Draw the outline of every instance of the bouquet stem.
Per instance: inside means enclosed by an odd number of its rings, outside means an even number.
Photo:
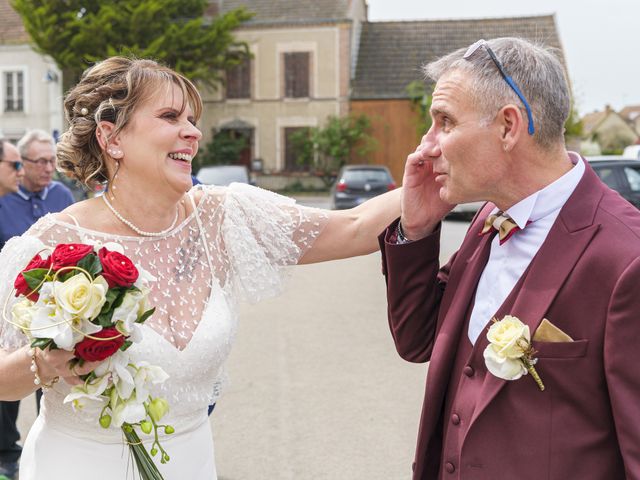
[[[157,468],[151,457],[145,448],[137,433],[130,425],[125,423],[122,427],[122,430],[125,437],[131,453],[134,459],[140,475],[141,480],[165,480]]]
[[[532,362],[528,359],[524,357],[522,357],[522,361],[523,361],[525,367],[535,381],[541,391],[545,391],[545,387],[543,383]]]

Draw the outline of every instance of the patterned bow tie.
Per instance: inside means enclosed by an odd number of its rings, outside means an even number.
[[[492,231],[497,231],[500,243],[500,245],[504,244],[511,236],[521,229],[513,220],[510,216],[499,210],[496,214],[489,215],[486,219],[483,227],[480,233],[481,236]]]

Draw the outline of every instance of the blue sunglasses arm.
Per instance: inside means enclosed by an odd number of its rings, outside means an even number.
[[[524,96],[510,76],[505,75],[504,77],[505,81],[509,84],[514,91],[522,102],[525,107],[527,113],[528,121],[528,134],[533,135],[535,131],[533,122],[532,113],[529,105]]]

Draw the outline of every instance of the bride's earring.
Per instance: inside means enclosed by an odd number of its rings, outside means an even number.
[[[108,190],[112,201],[115,200],[115,194],[114,192],[117,188],[115,184],[120,166],[120,162],[116,160],[115,162],[116,164],[116,169],[112,178],[109,182],[108,186]]]

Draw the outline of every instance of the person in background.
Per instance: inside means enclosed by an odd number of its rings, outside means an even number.
[[[3,207],[0,216],[0,224],[2,228],[2,236],[0,242],[5,242],[12,237],[22,235],[29,227],[46,214],[58,212],[63,210],[74,202],[73,196],[69,189],[59,182],[52,180],[55,169],[55,144],[52,136],[41,130],[31,130],[24,135],[17,144],[20,156],[24,164],[24,177],[18,191],[5,196],[0,201]]]
[[[17,464],[20,454],[20,450],[16,443],[19,438],[19,434],[15,428],[15,421],[12,417],[9,409],[7,410],[0,408],[0,426],[5,424],[14,425],[14,429],[5,431],[5,429],[0,430],[0,480],[13,479],[17,469]],[[18,191],[20,181],[24,175],[23,165],[17,148],[13,145],[0,137],[0,197]],[[4,242],[0,242],[0,249],[4,246]]]
[[[20,158],[20,155],[16,147],[1,137],[0,138],[0,198],[10,193],[17,192],[19,188],[20,182],[24,176],[23,163]],[[4,244],[0,242],[0,250]]]
[[[8,183],[12,187],[0,200],[0,247],[12,237],[21,235],[44,214],[62,211],[74,202],[72,194],[67,187],[52,179],[55,168],[55,140],[47,133],[41,130],[31,130],[22,137],[16,147],[7,142],[2,143],[4,153],[0,167],[0,184]],[[17,470],[21,447],[16,443],[20,437],[16,424],[19,408],[19,401],[0,402],[0,474],[11,480]],[[36,393],[37,407],[39,407],[41,392],[39,389]],[[21,185],[16,184],[18,177],[22,180]]]

